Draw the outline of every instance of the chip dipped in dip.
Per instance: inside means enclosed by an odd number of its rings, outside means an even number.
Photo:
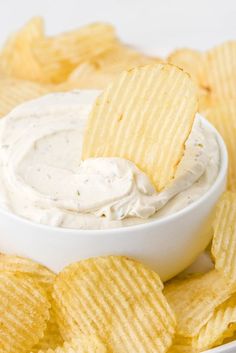
[[[162,192],[156,192],[148,177],[130,161],[120,158],[91,158],[81,162],[81,150],[85,125],[93,104],[100,91],[88,90],[81,90],[68,93],[56,93],[22,104],[1,120],[0,125],[0,207],[35,222],[48,225],[68,228],[87,229],[97,229],[127,226],[147,222],[180,210],[196,200],[206,192],[214,182],[218,174],[220,159],[219,147],[214,133],[203,126],[200,116],[196,115],[192,130],[185,144],[184,155],[178,166],[175,177]]]

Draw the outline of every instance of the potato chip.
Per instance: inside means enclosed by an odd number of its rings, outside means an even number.
[[[225,275],[232,283],[236,284],[236,193],[226,192],[222,197],[217,206],[216,211],[215,218],[213,224],[214,233],[212,247],[211,251],[215,261],[215,267]]]
[[[55,349],[41,350],[37,352],[39,353],[108,353],[107,347],[106,346],[97,336],[93,335],[88,335],[88,336],[80,334],[77,338],[71,341],[70,343],[66,342],[60,347],[58,347]]]
[[[15,107],[19,104],[24,102],[38,97],[48,93],[54,89],[50,86],[37,84],[37,83],[27,81],[5,78],[7,79],[0,79],[0,117],[1,117],[7,114]]]
[[[169,353],[199,353],[200,351],[201,350],[192,347],[191,344],[193,338],[177,337],[175,337],[173,344],[168,352]]]
[[[0,253],[0,272],[5,272],[22,273],[29,276],[43,286],[49,296],[49,301],[51,295],[52,285],[55,278],[55,274],[50,270],[44,266],[37,263],[29,259],[13,255],[5,254]],[[44,333],[42,338],[33,350],[36,352],[41,349],[55,348],[63,343],[55,317],[55,316],[52,310],[50,310],[50,317],[47,323],[47,326]]]
[[[41,286],[27,275],[0,272],[0,353],[21,353],[28,352],[39,340],[43,335],[49,315],[50,305],[45,292]]]
[[[236,329],[233,334],[233,335],[230,336],[225,338],[224,339],[222,343],[222,345],[235,341],[236,341]]]
[[[105,72],[106,71],[99,68],[98,68],[96,64],[91,62],[92,63],[84,63],[78,66],[71,74],[68,80],[64,83],[62,83],[62,87],[67,87],[67,89],[102,89],[106,87],[116,76],[116,74],[115,73]]]
[[[55,278],[55,274],[50,270],[46,267],[36,262],[26,258],[21,257],[14,255],[0,253],[0,271],[7,272],[18,272],[23,273],[28,275],[37,281],[46,288],[50,287],[52,284]]]
[[[83,88],[103,89],[112,81],[123,71],[131,68],[148,64],[162,61],[158,58],[150,57],[130,48],[120,44],[118,44],[110,50],[100,55],[95,57],[89,62],[84,63],[78,66],[71,74],[66,84],[73,89],[78,88]]]
[[[122,257],[111,256],[94,258],[70,265],[59,274],[55,282],[53,296],[55,303],[55,312],[63,338],[68,341],[78,336],[82,333],[86,335],[100,335],[102,341],[108,344],[109,351],[116,352],[136,352],[165,352],[171,344],[175,329],[175,319],[162,292],[163,286],[157,274],[136,261]]]
[[[188,345],[185,345],[174,341],[173,345],[171,347],[168,351],[167,353],[199,353],[199,350],[197,350],[193,348]]]
[[[217,46],[206,53],[206,66],[205,70],[207,82],[207,85],[213,93],[216,96],[220,98],[227,97],[236,97],[236,41],[229,41]]]
[[[233,289],[229,282],[217,270],[213,270],[205,274],[199,275],[194,275],[182,280],[172,280],[165,286],[164,293],[169,303],[176,314],[177,322],[177,329],[176,331],[177,335],[187,337],[193,337],[197,335],[202,327],[207,323],[212,316],[216,308],[222,303],[229,298],[233,290]]]
[[[97,65],[98,68],[106,70],[107,66],[111,72],[116,72],[125,70],[130,69],[137,66],[141,66],[145,65],[163,62],[160,58],[146,55],[139,51],[135,49],[121,43],[117,41],[117,44],[110,49],[103,53],[93,58],[92,62]]]
[[[192,350],[201,351],[206,350],[221,344],[226,337],[231,337],[236,329],[236,296],[234,295],[223,303],[218,307],[217,307],[209,321],[203,326],[197,336],[191,338],[179,337],[178,336],[175,338],[174,347],[183,347],[187,352],[187,349]]]
[[[84,159],[92,157],[121,157],[132,161],[150,177],[157,190],[161,190],[174,177],[177,166],[184,153],[184,144],[191,130],[197,108],[197,95],[195,86],[187,74],[175,66],[168,64],[157,64],[136,68],[122,73],[97,99],[90,115],[86,130],[84,135],[82,157]]]
[[[208,111],[211,107],[213,103],[213,98],[209,90],[206,88],[199,87],[198,91],[199,107],[199,111],[203,116],[207,116],[206,115]]]
[[[39,17],[35,17],[28,22],[22,29],[10,37],[3,48],[0,54],[0,66],[1,70],[12,77],[20,79],[34,80],[43,82],[47,81],[47,77],[45,77],[44,73],[44,69],[42,65],[38,62],[32,50],[33,46],[38,40],[43,38],[44,36],[43,20]]]
[[[219,306],[212,317],[207,323],[201,330],[198,336],[193,340],[192,345],[194,347],[201,350],[205,350],[221,344],[226,337],[231,337],[236,329],[236,297],[235,295],[229,299],[224,303]]]
[[[229,158],[228,188],[228,189],[232,191],[236,191],[236,146],[235,142],[236,132],[236,98],[234,99],[228,99],[223,101],[217,102],[207,111],[206,116],[209,121],[213,124],[222,136],[227,146]]]
[[[64,81],[68,75],[78,64],[89,60],[93,57],[107,50],[116,43],[116,38],[114,28],[110,25],[102,23],[97,23],[89,25],[77,30],[66,33],[53,37],[46,37],[44,31],[43,20],[40,18],[32,18],[24,27],[8,40],[3,49],[0,55],[0,67],[2,71],[15,78],[36,81],[42,83],[56,83]]]
[[[167,59],[167,61],[183,69],[190,74],[193,80],[197,83],[198,87],[199,108],[199,112],[204,113],[209,107],[211,103],[211,93],[210,89],[207,85],[205,69],[206,63],[206,54],[199,51],[192,49],[184,48],[182,49],[178,49],[171,53]]]
[[[205,70],[205,54],[199,51],[193,49],[185,48],[181,48],[183,49],[178,49],[173,52],[168,56],[167,61],[183,69],[190,74],[193,80],[200,86],[205,87],[206,83],[204,68]]]
[[[41,350],[45,351],[49,349],[49,348],[53,350],[60,346],[62,346],[63,342],[64,342],[61,336],[59,329],[53,310],[50,310],[50,317],[48,323],[47,321],[47,326],[43,336],[38,343],[31,351],[36,353]]]
[[[48,82],[58,83],[64,81],[73,69],[78,65],[85,62],[111,48],[117,41],[115,34],[114,28],[110,25],[103,23],[94,23],[74,31],[64,33],[54,37],[45,37],[33,44],[33,51],[35,56],[42,67],[44,67],[44,71]]]

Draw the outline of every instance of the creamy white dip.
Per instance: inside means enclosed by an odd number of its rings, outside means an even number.
[[[178,167],[175,178],[160,194],[155,191],[148,177],[131,162],[120,158],[97,158],[80,162],[83,133],[87,118],[93,103],[100,91],[85,90],[66,93],[51,94],[19,106],[0,121],[0,206],[18,215],[39,223],[60,227],[90,229],[108,228],[126,226],[150,221],[154,219],[177,211],[185,207],[203,195],[216,179],[220,161],[219,148],[215,135],[202,124],[200,117],[196,116],[193,128],[185,146],[185,154]]]

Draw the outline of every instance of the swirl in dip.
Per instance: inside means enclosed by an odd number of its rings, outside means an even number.
[[[177,169],[175,177],[163,191],[157,193],[146,175],[131,162],[120,158],[95,158],[80,162],[83,134],[88,115],[95,100],[100,92],[91,90],[83,90],[66,93],[51,94],[23,104],[17,107],[0,122],[0,207],[35,222],[58,227],[88,229],[96,229],[128,226],[145,222],[173,213],[185,207],[196,200],[207,191],[215,180],[218,173],[220,160],[219,147],[215,135],[202,124],[200,116],[196,116],[192,131],[185,145],[185,153]]]

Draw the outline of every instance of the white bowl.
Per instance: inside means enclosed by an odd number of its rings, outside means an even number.
[[[101,230],[82,230],[58,228],[37,224],[2,210],[0,210],[0,248],[2,252],[13,253],[31,258],[47,266],[57,272],[70,263],[75,261],[94,256],[103,255],[125,255],[139,259],[157,271],[163,280],[169,279],[190,265],[209,243],[212,235],[210,231],[211,215],[218,198],[225,189],[227,169],[227,153],[225,145],[220,135],[205,119],[204,124],[214,131],[217,137],[220,148],[221,156],[220,170],[217,178],[209,190],[195,202],[174,214],[144,224],[121,228]]]

